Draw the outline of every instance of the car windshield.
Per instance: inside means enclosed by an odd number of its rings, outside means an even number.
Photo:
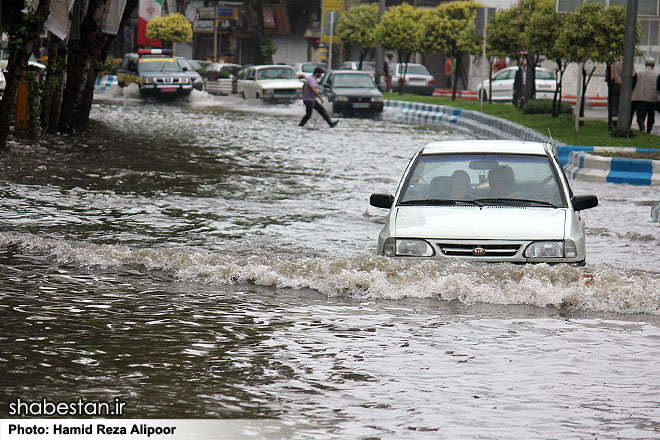
[[[567,207],[555,169],[547,156],[522,154],[475,154],[436,154],[419,156],[407,176],[398,203],[402,205],[450,205],[462,202],[475,205],[490,204],[524,206],[557,207]]]
[[[353,74],[347,73],[345,74],[338,74],[334,76],[333,84],[335,87],[356,88],[371,88],[375,86],[371,78],[368,74]]]
[[[139,65],[139,69],[140,73],[168,72],[181,72],[182,70],[179,64],[176,60],[150,59],[141,59]]]
[[[405,64],[401,64],[400,69],[403,74],[405,70],[407,74],[415,74],[430,75],[428,71],[425,66],[421,65],[412,64],[408,64],[407,69],[406,71],[405,68],[406,70]]]
[[[538,79],[555,79],[555,77],[554,73],[546,70],[536,70],[535,74],[535,78]]]
[[[257,71],[256,79],[259,80],[288,79],[298,79],[295,71],[291,68],[267,68],[265,69],[261,69]]]

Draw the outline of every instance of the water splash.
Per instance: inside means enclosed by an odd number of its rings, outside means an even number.
[[[366,255],[344,258],[320,257],[287,257],[270,255],[244,256],[233,254],[219,254],[183,247],[169,247],[137,249],[126,246],[102,245],[73,241],[47,239],[29,234],[6,234],[0,234],[0,247],[17,246],[22,252],[48,256],[58,263],[90,268],[126,268],[164,271],[181,281],[208,284],[253,284],[280,289],[309,289],[331,296],[341,295],[362,298],[398,300],[409,297],[438,299],[444,301],[457,300],[465,304],[485,303],[561,307],[589,311],[660,315],[660,275],[640,270],[620,269],[603,264],[584,268],[567,266],[490,264],[458,260],[405,260]]]

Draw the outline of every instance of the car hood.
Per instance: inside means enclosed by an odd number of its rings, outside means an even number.
[[[394,235],[398,237],[410,237],[456,239],[531,240],[556,239],[563,239],[565,235],[565,229],[566,209],[492,206],[485,206],[481,208],[474,206],[454,206],[448,207],[426,206],[396,206]]]
[[[264,89],[269,88],[302,88],[303,84],[299,79],[275,79],[271,80],[259,80],[258,82]]]
[[[383,95],[379,90],[372,88],[364,87],[366,88],[342,87],[337,87],[332,89],[336,95],[351,96],[379,97]]]

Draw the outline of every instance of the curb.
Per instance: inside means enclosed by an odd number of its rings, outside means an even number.
[[[97,77],[95,85],[95,92],[105,91],[112,86],[118,84],[117,77],[116,75],[106,75]]]
[[[478,112],[448,106],[393,100],[385,100],[385,107],[397,110],[399,114],[397,120],[403,122],[426,124],[450,125],[454,129],[467,134],[486,136],[497,139],[509,139],[549,143],[557,147],[558,142],[531,129],[511,122],[504,119]]]
[[[655,221],[660,222],[660,201],[654,205],[652,206],[651,213],[651,217],[653,221]]]

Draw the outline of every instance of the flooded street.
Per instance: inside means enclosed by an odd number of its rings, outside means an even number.
[[[375,255],[376,242],[386,211],[368,206],[371,192],[393,193],[410,157],[424,141],[462,139],[465,135],[435,126],[415,126],[394,122],[386,110],[382,119],[342,119],[333,130],[316,114],[305,129],[296,126],[304,112],[302,104],[272,106],[195,92],[189,102],[164,104],[108,95],[94,104],[90,131],[31,144],[16,138],[0,157],[0,384],[3,391],[0,417],[6,417],[8,400],[124,399],[128,418],[266,418],[290,421],[298,438],[659,438],[660,432],[660,224],[651,222],[650,209],[660,196],[657,188],[572,181],[575,194],[597,193],[601,205],[584,213],[587,226],[587,267],[392,260]],[[594,285],[584,283],[584,274],[594,274]]]

